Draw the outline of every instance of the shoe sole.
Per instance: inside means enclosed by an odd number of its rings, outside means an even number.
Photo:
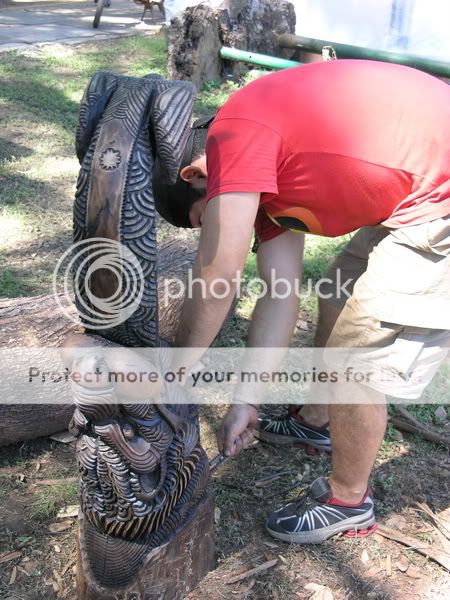
[[[360,516],[347,519],[339,523],[312,531],[293,533],[284,533],[273,530],[266,524],[266,529],[271,536],[277,539],[291,543],[298,544],[319,544],[339,533],[356,532],[363,529],[368,530],[375,525],[375,517],[374,514],[362,521],[359,522]]]
[[[331,445],[326,445],[319,442],[315,442],[306,438],[301,439],[297,437],[282,435],[263,431],[259,431],[256,433],[256,437],[261,440],[277,446],[283,446],[295,444],[303,444],[328,453],[331,453]]]

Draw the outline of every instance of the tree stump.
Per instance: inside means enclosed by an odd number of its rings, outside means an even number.
[[[189,7],[183,12],[172,19],[168,32],[168,71],[171,78],[192,81],[199,90],[206,81],[220,81],[224,76],[237,78],[249,69],[244,64],[222,60],[219,55],[219,51],[222,46],[230,46],[238,49],[287,58],[292,57],[293,51],[279,48],[277,36],[283,33],[295,33],[296,16],[293,4],[285,0],[229,0],[223,2],[218,9],[204,4]]]
[[[89,566],[82,552],[84,532],[86,524],[81,512],[79,517],[80,539],[78,545],[78,567],[77,578],[78,600],[182,600],[215,565],[213,557],[215,548],[213,514],[213,502],[211,492],[208,497],[190,516],[188,521],[177,531],[167,543],[151,552],[147,557],[135,583],[126,589],[113,591],[87,583],[93,581],[93,577],[88,577]]]

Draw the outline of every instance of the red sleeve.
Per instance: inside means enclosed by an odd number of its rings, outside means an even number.
[[[263,124],[246,119],[232,118],[228,119],[219,119],[212,124],[208,133],[206,148],[208,179],[207,200],[222,193],[233,192],[243,192],[278,193],[277,175],[279,166],[284,160],[283,143],[279,134]]]
[[[255,230],[256,246],[263,242],[269,241],[270,240],[285,232],[287,230],[280,227],[275,224],[267,215],[264,209],[261,206],[258,211],[257,216],[255,222]]]

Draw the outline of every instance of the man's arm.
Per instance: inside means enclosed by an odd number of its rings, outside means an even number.
[[[263,244],[258,251],[258,272],[267,285],[267,294],[259,299],[253,312],[249,337],[248,346],[256,348],[270,348],[270,351],[248,350],[242,369],[259,372],[263,371],[270,372],[276,369],[291,341],[298,315],[299,299],[297,293],[300,289],[302,271],[304,236],[288,231]],[[231,406],[222,424],[218,439],[220,448],[230,455],[236,454],[251,442],[257,424],[258,412],[256,408],[248,405],[258,403],[263,399],[264,384],[245,384],[239,382],[234,399],[244,403]],[[276,288],[272,288],[273,278],[284,281]],[[281,298],[275,295],[284,295],[287,285],[292,292]]]
[[[260,193],[227,193],[213,198],[208,202],[203,216],[202,227],[198,251],[193,270],[194,283],[184,304],[175,345],[180,348],[208,348],[218,333],[229,310],[235,294],[238,278],[242,271],[249,248],[260,198]],[[202,352],[177,352],[177,366],[185,366],[189,369],[200,357]]]

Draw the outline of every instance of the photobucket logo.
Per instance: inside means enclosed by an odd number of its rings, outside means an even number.
[[[75,299],[79,316],[84,324],[91,330],[100,330],[112,328],[126,321],[139,307],[144,291],[144,274],[139,261],[132,251],[117,241],[101,238],[90,238],[78,242],[71,246],[60,258],[53,273],[53,294],[63,313],[73,322],[79,322],[68,309],[67,303],[63,299]]]
[[[256,277],[244,281],[239,271],[232,279],[215,278],[208,283],[202,278],[193,278],[192,270],[189,270],[186,282],[177,278],[168,279],[164,280],[163,301],[166,306],[173,300],[185,297],[192,298],[197,287],[203,300],[208,297],[221,300],[233,293],[237,298],[246,297],[255,300],[268,296],[273,299],[284,299],[290,297],[293,293],[298,299],[313,295],[321,299],[327,300],[334,299],[338,300],[342,299],[346,300],[351,297],[354,280],[350,278],[343,279],[341,270],[337,269],[335,279],[325,277],[315,281],[308,279],[302,286],[302,277],[293,280],[277,276],[276,269],[271,268],[269,280]]]

